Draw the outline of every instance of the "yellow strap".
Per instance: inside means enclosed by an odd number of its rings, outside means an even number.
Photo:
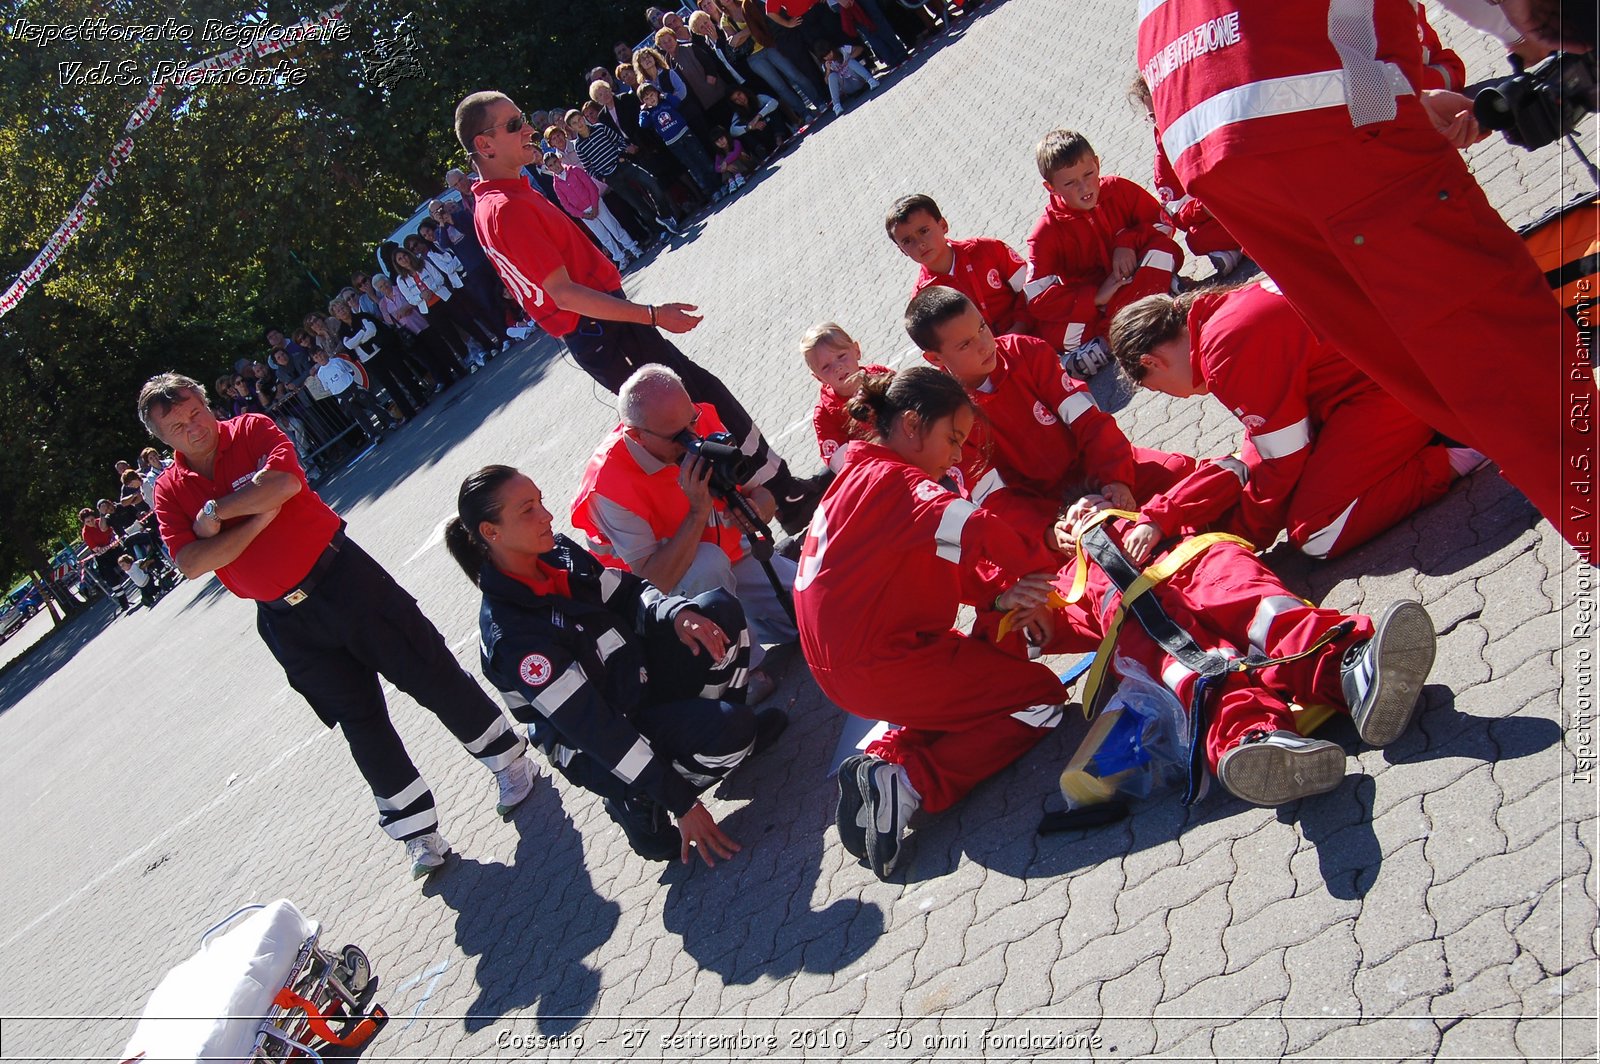
[[[1085,592],[1087,576],[1086,561],[1082,546],[1082,535],[1103,523],[1114,518],[1125,518],[1137,521],[1140,514],[1124,510],[1106,509],[1097,512],[1087,519],[1076,544],[1076,565],[1072,584],[1065,597],[1053,588],[1047,600],[1047,606],[1058,609],[1077,603]],[[996,637],[997,642],[1004,639],[1015,627],[1014,616],[1021,611],[1014,609],[1007,612],[1000,622]]]
[[[1097,650],[1094,662],[1086,679],[1080,707],[1086,718],[1091,719],[1091,709],[1111,662],[1113,648],[1127,614],[1127,605],[1181,569],[1201,553],[1221,543],[1236,543],[1250,550],[1252,545],[1242,538],[1224,533],[1205,533],[1181,542],[1158,561],[1145,569],[1130,587],[1125,591],[1103,639]],[[1080,572],[1084,562],[1080,559]]]

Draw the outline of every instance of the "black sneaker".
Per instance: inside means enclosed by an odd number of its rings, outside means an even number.
[[[648,796],[639,795],[620,800],[606,799],[604,803],[605,811],[623,830],[634,852],[647,860],[669,861],[681,855],[682,839],[667,810]]]
[[[835,475],[832,470],[826,470],[809,478],[792,478],[781,490],[774,490],[777,506],[777,517],[784,532],[792,536],[802,534],[809,524],[818,503]]]
[[[1354,723],[1363,741],[1379,748],[1396,740],[1407,730],[1416,713],[1424,683],[1436,656],[1436,637],[1433,624],[1423,605],[1412,600],[1393,603],[1377,623],[1373,638],[1346,651],[1341,667],[1341,686]]]
[[[757,755],[772,747],[778,739],[786,730],[789,724],[789,717],[785,710],[777,707],[770,707],[757,713],[755,718],[756,732],[751,756]]]
[[[860,753],[847,757],[841,764],[838,772],[839,798],[836,814],[836,825],[841,842],[849,853],[859,859],[865,859],[867,854],[865,807],[861,789],[857,783],[858,771],[863,764],[873,760]]]
[[[1343,782],[1346,768],[1346,755],[1342,748],[1328,741],[1306,738],[1289,731],[1258,731],[1246,736],[1241,743],[1224,752],[1218,763],[1217,778],[1230,793],[1257,806],[1279,806],[1294,800],[1334,790]]]
[[[887,880],[894,870],[902,850],[902,838],[911,815],[921,803],[905,786],[900,765],[868,757],[858,768],[856,780],[864,807],[867,861],[880,880]]]

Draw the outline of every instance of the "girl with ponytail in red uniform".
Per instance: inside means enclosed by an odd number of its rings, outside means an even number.
[[[885,879],[895,868],[907,819],[919,807],[938,813],[1031,748],[1059,723],[1067,691],[1051,669],[950,629],[963,602],[984,611],[1020,609],[1036,643],[1048,641],[1048,573],[1030,573],[1037,551],[1004,521],[942,487],[937,479],[958,462],[974,421],[974,407],[960,383],[928,366],[867,375],[846,407],[853,418],[870,426],[877,440],[848,442],[838,476],[814,514],[793,591],[802,648],[821,689],[846,711],[869,720],[888,719],[901,726],[840,766],[837,825],[843,845]]]

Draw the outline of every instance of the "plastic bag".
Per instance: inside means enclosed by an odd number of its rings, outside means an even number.
[[[1108,801],[1117,796],[1143,799],[1167,789],[1181,789],[1188,777],[1189,720],[1185,708],[1165,685],[1151,677],[1141,664],[1119,654],[1113,658],[1112,670],[1119,676],[1119,686],[1060,775],[1060,788],[1069,808],[1080,808]]]

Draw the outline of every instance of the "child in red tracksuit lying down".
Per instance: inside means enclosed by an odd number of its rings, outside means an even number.
[[[1245,257],[1240,244],[1197,198],[1189,195],[1167,156],[1159,130],[1154,128],[1154,107],[1148,84],[1141,74],[1135,76],[1127,94],[1151,123],[1154,136],[1154,188],[1167,216],[1177,228],[1183,231],[1185,242],[1192,253],[1208,257],[1219,277],[1234,271]]]
[[[821,689],[845,711],[870,720],[886,719],[901,726],[840,766],[837,824],[842,844],[886,878],[896,866],[907,819],[918,807],[934,813],[955,804],[972,788],[1032,748],[1058,724],[1066,690],[1052,669],[951,630],[963,602],[987,613],[1045,603],[1054,570],[1032,571],[1034,551],[999,517],[953,494],[935,479],[957,461],[976,414],[965,392],[953,379],[925,366],[899,372],[867,374],[847,406],[854,418],[870,425],[876,442],[856,440],[846,446],[840,472],[815,511],[794,584],[795,609],[803,651]]]
[[[1444,494],[1455,478],[1486,462],[1478,451],[1436,443],[1436,433],[1329,345],[1320,342],[1270,280],[1233,289],[1148,297],[1122,310],[1111,327],[1111,347],[1122,370],[1134,383],[1175,397],[1211,394],[1245,424],[1239,476],[1231,485],[1200,474],[1167,489],[1141,506],[1141,525],[1128,545],[1134,562],[1142,562],[1157,541],[1186,528],[1225,528],[1265,549],[1287,528],[1289,543],[1313,558],[1333,558],[1363,543]]]
[[[985,237],[951,240],[948,235],[949,225],[932,198],[921,193],[900,198],[892,204],[885,218],[885,230],[899,251],[920,266],[912,296],[932,285],[942,285],[966,294],[995,335],[1013,333],[1037,335],[1034,320],[1027,307],[1027,264],[1010,246],[1001,240]]]
[[[984,417],[967,448],[964,470],[970,500],[1006,517],[1042,553],[1051,549],[1052,529],[1063,506],[1088,491],[1102,494],[1128,509],[1175,484],[1194,469],[1194,459],[1131,445],[1113,418],[1099,409],[1087,388],[1064,372],[1049,345],[1037,338],[1012,335],[995,337],[968,298],[953,289],[935,285],[917,294],[906,309],[906,331],[928,361],[959,381]]]
[[[1104,513],[1105,499],[1089,495],[1065,513],[1059,532],[1063,548],[1082,539],[1084,550],[1059,573],[1057,589],[1084,582],[1067,606],[1050,605],[1012,615],[1012,621],[1051,629],[1044,642],[1047,654],[1096,650],[1111,657],[1106,633],[1115,630],[1114,653],[1131,658],[1171,690],[1202,728],[1205,764],[1229,793],[1255,805],[1272,806],[1336,789],[1345,777],[1345,750],[1332,742],[1299,736],[1289,702],[1348,711],[1363,742],[1380,747],[1397,740],[1410,725],[1435,654],[1435,631],[1426,610],[1416,601],[1394,602],[1379,619],[1315,607],[1296,596],[1241,541],[1221,535],[1147,592],[1172,624],[1161,643],[1143,626],[1136,611],[1116,628],[1123,605],[1122,591],[1139,571],[1119,548],[1135,527],[1132,521]],[[1179,657],[1188,652],[1251,667],[1231,669],[1207,684],[1210,692],[1196,699],[1200,674]],[[1156,560],[1203,546],[1194,540],[1176,540]],[[1171,637],[1174,627],[1189,640],[1187,649]]]
[[[1030,311],[1040,323],[1038,334],[1065,352],[1064,364],[1082,379],[1110,362],[1104,338],[1110,320],[1124,306],[1144,296],[1171,290],[1184,254],[1172,237],[1173,227],[1157,200],[1140,186],[1121,177],[1101,176],[1098,158],[1083,134],[1059,128],[1046,135],[1036,148],[1036,162],[1049,198],[1044,212],[1032,228],[1028,241]]]

